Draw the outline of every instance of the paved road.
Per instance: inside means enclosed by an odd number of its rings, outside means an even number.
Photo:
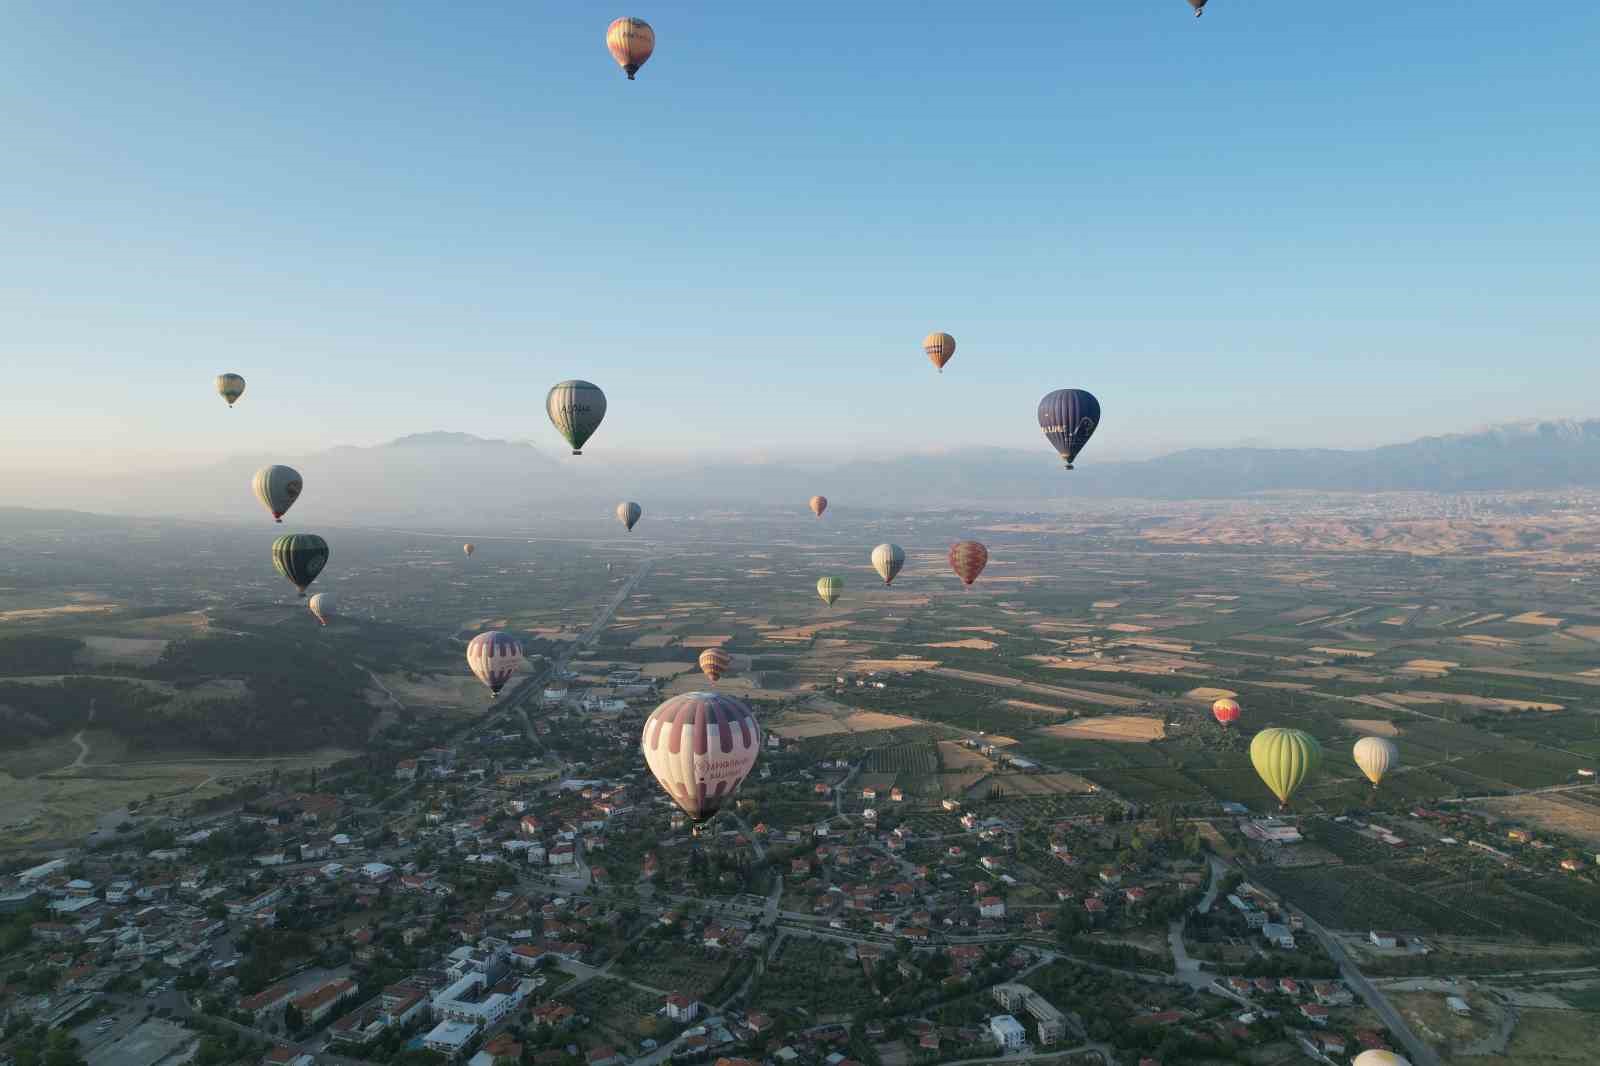
[[[1308,915],[1294,908],[1304,918],[1305,928],[1316,936],[1332,959],[1339,965],[1343,978],[1380,1017],[1388,1028],[1403,1046],[1413,1066],[1441,1066],[1439,1058],[1430,1046],[1417,1037],[1401,1014],[1376,986],[1367,979],[1348,955],[1339,940]]]

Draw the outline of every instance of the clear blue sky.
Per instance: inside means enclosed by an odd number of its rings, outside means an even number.
[[[34,0],[7,5],[0,53],[0,464],[79,463],[87,446],[113,461],[375,441],[442,428],[557,444],[541,407],[547,385],[573,375],[602,384],[612,409],[592,448],[842,455],[980,443],[1045,449],[1032,409],[1048,388],[1085,386],[1101,396],[1107,421],[1084,461],[1211,443],[1366,445],[1523,416],[1600,415],[1596,280],[1600,245],[1600,8],[1585,2],[1522,5],[1500,0],[1216,0],[1198,21],[1180,0],[1073,0],[1069,3],[659,3],[612,10],[585,3],[190,3]],[[650,19],[659,35],[655,59],[629,84],[604,50],[605,24],[619,13]],[[925,363],[918,341],[931,328],[955,333],[961,349],[942,379]],[[232,413],[208,391],[220,369],[245,373],[250,392]]]

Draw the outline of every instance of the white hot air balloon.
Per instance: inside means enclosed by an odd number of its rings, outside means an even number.
[[[1399,763],[1399,752],[1397,746],[1388,739],[1372,736],[1366,736],[1357,741],[1353,749],[1353,756],[1356,764],[1376,789],[1380,784],[1385,774]]]

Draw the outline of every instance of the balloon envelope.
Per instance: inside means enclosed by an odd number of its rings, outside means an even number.
[[[842,579],[828,575],[818,580],[816,587],[819,595],[827,605],[831,607],[841,594],[844,586]]]
[[[872,566],[883,580],[887,587],[904,566],[905,554],[900,546],[890,543],[883,543],[874,548],[870,557]]]
[[[814,495],[808,502],[810,508],[817,517],[821,517],[827,508],[828,502],[826,497],[819,495]]]
[[[472,673],[496,695],[519,668],[524,658],[523,646],[514,638],[502,631],[488,631],[474,637],[467,647],[467,661]]]
[[[986,546],[979,542],[969,540],[956,543],[951,546],[948,553],[948,560],[951,567],[966,587],[970,588],[986,566],[989,556]]]
[[[300,474],[292,468],[284,465],[269,465],[258,470],[252,479],[253,492],[275,520],[281,522],[281,518],[297,500],[303,489],[303,480]]]
[[[639,503],[629,501],[618,504],[615,512],[618,519],[625,527],[630,532],[642,515],[642,510]]]
[[[1226,726],[1238,720],[1241,713],[1240,705],[1232,698],[1220,698],[1212,704],[1212,714],[1219,723]]]
[[[302,596],[307,588],[324,568],[329,558],[329,547],[323,538],[314,534],[291,534],[278,537],[272,544],[271,552],[274,565],[278,572],[296,586]]]
[[[1075,458],[1093,435],[1101,419],[1100,405],[1092,394],[1080,389],[1064,389],[1051,392],[1041,399],[1037,413],[1039,425],[1068,468],[1072,469]]]
[[[671,698],[656,708],[643,725],[641,748],[648,767],[668,796],[691,818],[698,822],[711,817],[729,798],[752,769],[759,755],[762,733],[752,711],[741,701],[718,693],[692,692]]]
[[[322,626],[326,626],[336,613],[336,600],[332,593],[322,592],[310,597],[308,604],[309,610]]]
[[[470,542],[463,544],[463,552],[467,557],[471,557],[475,552],[475,544]]]
[[[1361,1053],[1352,1062],[1352,1066],[1411,1066],[1409,1060],[1394,1052],[1386,1049],[1371,1049]]]
[[[1194,9],[1195,17],[1199,17],[1203,14],[1203,10],[1208,0],[1188,0],[1189,5]]]
[[[229,372],[218,375],[215,379],[215,388],[219,395],[224,398],[230,408],[235,404],[245,390],[245,379],[236,373]]]
[[[1357,766],[1374,786],[1378,786],[1387,772],[1399,763],[1399,754],[1397,746],[1387,739],[1379,737],[1369,736],[1362,738],[1355,743],[1353,750],[1353,757]]]
[[[1269,728],[1258,733],[1252,740],[1250,751],[1251,761],[1259,776],[1284,806],[1321,762],[1321,749],[1315,738],[1300,730],[1281,728]]]
[[[547,414],[554,425],[571,447],[573,455],[582,455],[581,449],[599,427],[606,412],[606,397],[598,387],[588,382],[574,379],[562,382],[552,387],[547,395]]]
[[[953,356],[956,350],[956,341],[950,334],[942,332],[935,332],[929,334],[923,341],[923,347],[926,354],[932,363],[940,372]]]
[[[652,27],[641,18],[624,17],[614,20],[608,27],[606,37],[607,47],[614,59],[626,74],[629,80],[633,80],[637,71],[652,55],[655,43],[655,37]]]
[[[731,665],[731,656],[719,648],[708,648],[700,654],[698,661],[699,667],[708,679],[715,684]]]

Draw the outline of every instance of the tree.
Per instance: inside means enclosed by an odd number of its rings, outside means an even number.
[[[286,1006],[284,1016],[285,1029],[290,1032],[296,1032],[304,1027],[304,1018],[301,1011],[291,1002]]]

